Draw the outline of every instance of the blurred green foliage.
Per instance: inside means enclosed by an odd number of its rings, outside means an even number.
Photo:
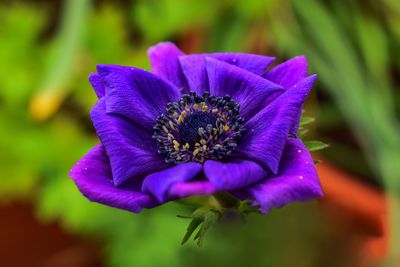
[[[400,122],[396,108],[399,104],[398,99],[399,91],[391,71],[398,71],[393,66],[398,65],[399,58],[391,56],[397,53],[398,45],[390,27],[394,25],[382,23],[378,12],[385,12],[392,2],[388,1],[379,6],[373,5],[368,6],[368,2],[351,2],[341,3],[332,1],[331,6],[326,6],[315,0],[309,0],[306,5],[299,1],[293,1],[293,21],[289,22],[282,20],[275,30],[278,42],[284,50],[293,55],[300,53],[306,54],[312,65],[320,76],[325,89],[332,97],[364,150],[364,154],[377,177],[385,184],[389,194],[393,195],[391,206],[392,242],[391,247],[394,254],[399,255],[400,241],[400,230],[398,226],[400,222],[400,207],[399,203],[400,189],[400,169],[397,165],[400,160]],[[400,10],[395,10],[387,13],[387,19],[399,15]],[[348,20],[337,20],[338,17],[344,17]],[[371,13],[373,7],[377,14]]]
[[[149,68],[146,52],[148,46],[160,41],[169,40],[175,41],[188,52],[217,51],[240,51],[277,55],[280,60],[298,54],[306,54],[313,72],[318,73],[320,92],[312,98],[306,110],[318,112],[317,127],[312,135],[331,144],[324,156],[341,166],[379,185],[385,185],[390,193],[400,195],[400,145],[398,120],[400,99],[398,76],[400,72],[400,6],[396,0],[375,1],[280,1],[276,0],[192,1],[179,0],[111,2],[70,0],[63,2],[59,14],[51,14],[55,4],[51,1],[43,1],[35,5],[26,1],[0,2],[0,125],[0,167],[2,171],[0,201],[7,201],[19,198],[35,199],[38,215],[43,221],[60,219],[67,230],[91,235],[105,240],[105,255],[109,266],[244,266],[250,259],[254,266],[340,266],[354,266],[354,257],[347,256],[348,246],[334,251],[333,245],[343,244],[342,237],[328,226],[313,203],[291,205],[266,217],[251,217],[248,224],[239,226],[231,223],[224,224],[212,234],[201,251],[190,245],[181,248],[179,244],[187,222],[173,216],[187,210],[173,203],[136,215],[88,202],[77,190],[68,176],[69,169],[91,147],[98,142],[91,127],[88,113],[96,98],[87,80],[88,73],[95,71],[96,63],[111,63]],[[343,140],[340,131],[344,131],[347,139],[350,128],[357,141]],[[399,211],[392,209],[393,225],[399,220]],[[392,249],[400,248],[399,240],[393,238]],[[393,236],[400,237],[394,227]]]

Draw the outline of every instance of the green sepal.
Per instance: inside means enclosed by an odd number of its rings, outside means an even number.
[[[247,215],[251,213],[262,213],[259,210],[259,206],[256,206],[252,205],[252,200],[243,200],[245,201],[241,201],[238,208],[238,212],[243,215]]]
[[[300,120],[300,125],[301,127],[309,124],[314,122],[315,120],[315,118],[306,116],[302,116]]]
[[[193,233],[200,225],[202,223],[202,219],[198,218],[194,218],[189,225],[187,229],[187,231],[181,242],[181,245],[185,244],[189,239]]]
[[[328,147],[329,147],[329,145],[320,141],[312,140],[314,141],[305,141],[304,143],[308,150],[311,151],[316,151],[324,149]]]
[[[302,127],[300,127],[298,131],[298,135],[300,139],[303,139],[309,131],[310,130]]]
[[[187,229],[186,233],[181,242],[182,245],[186,243],[197,229],[199,229],[195,236],[194,236],[193,240],[197,240],[197,244],[199,247],[203,244],[205,236],[208,230],[213,226],[218,223],[218,222],[222,216],[221,212],[214,209],[204,207],[200,207],[193,212],[191,216],[186,216],[178,215],[178,217],[183,218],[191,218],[192,220],[189,225]]]
[[[216,225],[222,216],[223,215],[219,212],[214,210],[211,210],[205,214],[203,222],[199,230],[193,240],[197,240],[197,244],[200,248],[204,242],[205,236],[208,231],[212,226]]]

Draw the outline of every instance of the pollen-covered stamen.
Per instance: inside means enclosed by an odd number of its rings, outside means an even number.
[[[155,132],[153,138],[157,141],[159,148],[159,153],[165,154],[167,163],[175,163],[191,161],[203,162],[207,159],[221,159],[230,154],[235,149],[240,138],[245,130],[243,126],[243,118],[239,116],[239,105],[231,100],[231,96],[219,97],[210,96],[209,92],[205,92],[202,97],[193,92],[188,93],[190,94],[183,95],[181,99],[177,102],[168,103],[166,115],[162,114],[157,119],[154,128]]]
[[[199,143],[202,137],[199,133],[199,128],[206,129],[211,129],[216,127],[216,117],[214,114],[207,112],[203,112],[195,112],[187,116],[180,126],[179,139],[184,144],[188,143],[189,145],[193,146],[197,143]]]

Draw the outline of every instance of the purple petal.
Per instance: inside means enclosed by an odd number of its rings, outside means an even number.
[[[255,199],[255,204],[260,205],[260,210],[265,213],[269,212],[272,207],[281,207],[291,202],[298,201],[305,201],[313,198],[322,197],[323,193],[313,161],[310,154],[305,146],[299,139],[290,138],[287,142],[281,164],[279,168],[279,172],[277,176],[267,179],[253,187],[250,187],[247,191],[248,196],[252,199]]]
[[[180,93],[176,87],[151,73],[137,68],[112,65],[98,65],[98,72],[105,83],[107,113],[113,113],[125,116],[135,122],[139,123],[145,127],[150,128],[154,126],[155,120],[160,114],[165,113],[167,103],[179,99]]]
[[[92,86],[93,87],[96,94],[99,99],[103,97],[105,94],[105,87],[104,83],[101,78],[97,73],[91,73],[89,76],[89,80]]]
[[[202,95],[204,91],[208,91],[209,89],[207,74],[206,70],[205,57],[203,54],[196,54],[192,55],[184,56],[179,57],[180,65],[188,83],[189,91],[193,91],[200,95]]]
[[[157,200],[162,203],[167,201],[167,197],[169,188],[175,183],[181,182],[188,181],[192,179],[202,171],[202,166],[200,163],[190,162],[188,163],[183,163],[169,168],[159,172],[148,175],[144,180],[142,186],[142,191],[154,195]]]
[[[311,89],[310,87],[298,87],[293,86],[266,107],[245,124],[247,131],[241,139],[241,142],[236,150],[244,156],[259,162],[263,163],[266,167],[270,168],[273,173],[277,173],[280,160],[286,141],[288,134],[295,124],[301,112],[301,108]],[[305,79],[311,80],[315,80],[316,74]]]
[[[268,68],[273,62],[276,58],[265,56],[252,54],[240,53],[215,53],[207,55],[207,56],[236,66],[240,68],[248,71],[260,76],[266,73]]]
[[[103,146],[101,145],[97,145],[88,152],[73,168],[70,173],[71,176],[82,194],[92,201],[101,203],[110,206],[138,213],[143,208],[148,208],[153,207],[156,203],[149,195],[139,192],[131,190],[117,188],[113,186],[112,181],[111,168]]]
[[[179,182],[174,184],[169,188],[168,193],[168,199],[178,199],[187,197],[192,196],[206,195],[210,195],[214,194],[217,190],[213,184],[208,181],[190,181],[188,182]]]
[[[265,77],[269,80],[280,85],[285,88],[289,88],[301,80],[307,77],[308,69],[306,58],[303,56],[297,56],[276,66],[266,73]]]
[[[271,97],[276,93],[285,91],[282,87],[252,73],[237,67],[215,59],[207,58],[207,70],[211,95],[220,96],[230,95],[236,102],[240,104],[240,113],[246,121],[267,105],[271,101]]]
[[[245,160],[235,160],[231,162],[225,163],[212,160],[207,160],[204,165],[204,172],[207,179],[220,191],[228,191],[240,189],[255,183],[265,178],[268,173],[258,164],[254,162]]]
[[[186,80],[183,74],[178,58],[185,54],[172,43],[168,42],[163,42],[149,48],[148,53],[149,58],[151,64],[152,72],[164,79],[169,81],[179,88],[186,88],[187,86]]]
[[[113,114],[107,114],[105,102],[106,98],[101,98],[91,111],[91,117],[97,133],[104,146],[111,163],[114,185],[119,186],[130,178],[146,173],[168,167],[162,157],[157,152],[157,148],[156,144],[152,138],[152,132],[145,129],[129,120],[124,117]]]
[[[257,55],[241,53],[214,53],[210,54],[201,54],[182,56],[178,58],[182,67],[183,73],[185,74],[190,90],[201,94],[205,91],[209,90],[208,80],[207,76],[206,67],[206,57],[207,57],[222,61],[238,67],[253,73],[257,75],[261,75],[265,73],[267,69],[274,60],[274,58],[270,57]]]
[[[309,91],[310,91],[314,83],[317,76],[310,76],[310,77],[303,79],[298,82],[294,85],[292,87],[294,88],[290,90]],[[300,122],[301,116],[301,112],[298,112],[297,116],[291,129],[289,133],[292,135],[297,137],[298,133],[298,130]],[[302,106],[301,105],[300,110],[302,110]],[[315,78],[310,78],[313,77]]]

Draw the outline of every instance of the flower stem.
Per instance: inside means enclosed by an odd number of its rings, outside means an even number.
[[[213,197],[216,201],[218,205],[219,209],[230,209],[239,207],[240,201],[236,198],[234,197],[230,194],[226,192],[218,192],[213,195]]]

